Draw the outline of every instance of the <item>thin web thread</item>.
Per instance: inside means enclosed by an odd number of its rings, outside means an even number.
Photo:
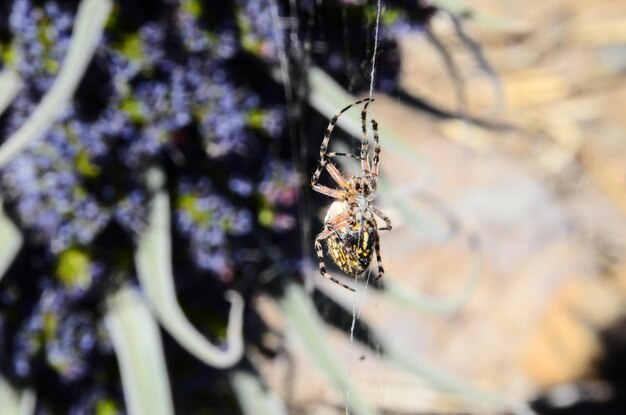
[[[372,57],[372,66],[370,74],[369,99],[373,98],[373,93],[375,81],[375,73],[379,34],[379,29],[381,13],[381,0],[377,0],[377,10],[374,37],[374,45]],[[348,376],[348,382],[350,382],[351,376],[351,369],[353,350],[354,333],[356,322],[360,317],[362,306],[357,314],[357,297],[355,294],[354,298],[352,314],[352,320],[350,332],[350,340]],[[363,304],[369,282],[371,271],[370,269],[367,275],[366,283],[363,292],[361,302],[361,307]],[[346,401],[345,414],[350,415],[350,405],[349,407],[350,395],[349,390],[346,390]]]
[[[374,48],[372,58],[372,66],[370,75],[370,79],[369,98],[371,99],[373,95],[373,92],[375,80],[375,73],[377,52],[379,36],[379,27],[381,12],[381,0],[377,0],[377,11],[375,29],[374,44]]]

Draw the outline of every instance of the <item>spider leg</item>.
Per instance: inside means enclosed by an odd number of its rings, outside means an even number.
[[[370,169],[368,156],[369,144],[367,134],[367,125],[366,121],[367,117],[367,108],[370,102],[374,101],[373,99],[366,102],[362,110],[361,114],[362,136],[361,146],[360,153],[361,165],[363,173],[369,173]]]
[[[328,144],[333,130],[339,118],[343,113],[347,111],[352,107],[361,103],[365,102],[365,108],[369,103],[375,99],[365,98],[347,106],[344,108],[332,118],[328,126],[325,134],[324,139],[320,148],[320,158],[324,159],[328,148]]]
[[[334,189],[318,184],[319,176],[321,173],[321,169],[318,169],[314,174],[312,178],[311,184],[313,189],[318,192],[337,199],[344,199],[345,192],[339,189]],[[325,164],[326,169],[338,185],[345,189],[349,187],[348,181],[344,178],[337,168],[331,163],[327,163],[329,164]],[[320,162],[320,166],[322,165]]]
[[[321,169],[318,169],[314,174],[311,182],[313,189],[319,192],[327,195],[337,199],[343,199],[344,195],[343,191],[338,189],[332,189],[322,185],[318,184],[319,178],[320,173],[321,175]],[[350,188],[348,182],[334,164],[330,162],[326,162],[328,163],[324,163],[326,169],[334,180],[341,188],[346,189]],[[322,164],[320,162],[320,167]]]
[[[313,184],[312,186],[313,190],[336,199],[343,199],[343,192],[340,190],[317,184]]]
[[[322,248],[321,241],[327,238],[333,234],[334,230],[330,229],[326,229],[316,237],[315,242],[315,248],[318,260],[318,264],[320,272],[322,276],[339,285],[355,293],[354,289],[340,282],[329,274],[326,269],[323,256],[323,252]]]
[[[378,274],[374,281],[377,281],[383,277],[384,273],[380,251],[380,238],[376,237],[374,244],[376,254],[378,269]]]
[[[379,164],[381,149],[379,140],[378,123],[372,118],[371,122],[374,135],[374,141],[375,143],[372,172],[372,174],[377,180],[379,169]]]
[[[392,229],[391,219],[387,216],[379,209],[376,206],[370,205],[369,209],[377,216],[386,222],[386,226],[379,228],[380,231],[387,231]]]
[[[349,153],[333,152],[327,153],[327,158],[340,157],[350,157],[360,161],[361,159],[359,156]]]
[[[349,189],[349,185],[348,180],[346,180],[342,174],[338,169],[333,163],[330,163],[326,165],[326,169],[328,172],[338,185],[345,189]]]
[[[317,184],[320,176],[323,170],[327,165],[330,158],[336,156],[343,156],[357,158],[356,156],[343,153],[328,153],[328,147],[331,135],[334,128],[337,123],[340,116],[354,106],[364,102],[368,103],[374,100],[366,97],[365,99],[357,101],[345,107],[332,118],[325,133],[323,141],[320,147],[320,163],[312,177],[311,184],[314,188]],[[361,159],[364,157],[361,154]]]
[[[349,212],[343,212],[325,221],[324,225],[326,229],[335,233],[343,240],[343,237],[338,230],[347,226],[351,227],[355,225],[355,221],[353,215]]]

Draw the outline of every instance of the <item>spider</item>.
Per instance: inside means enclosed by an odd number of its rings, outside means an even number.
[[[324,277],[345,288],[354,292],[353,288],[343,284],[326,272],[321,242],[326,240],[329,255],[342,271],[356,278],[367,270],[371,262],[373,252],[375,250],[378,268],[378,274],[375,281],[385,275],[380,253],[379,231],[392,230],[391,220],[372,204],[376,192],[381,148],[379,142],[377,122],[371,118],[371,123],[375,145],[373,159],[370,154],[367,133],[367,107],[374,99],[366,98],[347,106],[334,116],[328,126],[320,150],[320,163],[312,177],[311,184],[315,191],[336,199],[329,208],[324,219],[323,230],[315,239],[315,246],[320,272]],[[328,152],[328,146],[332,132],[340,116],[351,108],[364,102],[361,114],[362,138],[359,156],[349,153]],[[346,179],[331,161],[332,157],[349,157],[360,161],[362,174]],[[325,168],[339,187],[335,188],[319,185],[319,177]],[[387,224],[379,229],[375,216],[377,216]]]

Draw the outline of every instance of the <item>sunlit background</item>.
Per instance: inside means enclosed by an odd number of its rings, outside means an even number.
[[[352,0],[156,0],[13,0],[0,5],[0,414],[226,414],[265,415],[626,414],[626,258],[626,117],[626,1]],[[374,98],[365,115],[379,123],[381,151],[376,205],[391,219],[393,230],[379,232],[384,277],[376,282],[377,264],[356,281],[324,258],[331,276],[357,290],[352,293],[320,275],[314,244],[332,199],[311,190],[310,179],[320,161],[320,147],[330,121],[342,108],[364,97]],[[330,139],[330,151],[359,153],[362,103],[341,115]],[[331,159],[346,177],[363,174],[358,160],[340,157]],[[336,187],[328,172],[322,173],[321,184]],[[367,138],[373,151],[373,130],[367,127]]]

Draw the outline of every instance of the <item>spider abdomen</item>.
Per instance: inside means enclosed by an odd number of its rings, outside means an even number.
[[[357,276],[365,272],[370,265],[374,247],[375,229],[375,224],[369,221],[364,221],[363,225],[356,224],[352,227],[346,226],[340,229],[327,239],[327,246],[329,255],[341,270],[350,275]]]

